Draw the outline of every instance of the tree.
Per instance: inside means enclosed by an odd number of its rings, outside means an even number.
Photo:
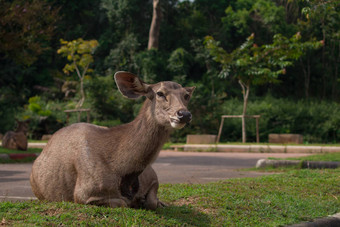
[[[322,43],[314,41],[303,43],[302,44],[300,32],[289,39],[280,34],[276,34],[273,39],[273,43],[265,45],[259,46],[254,42],[254,34],[248,37],[246,41],[239,47],[230,53],[226,52],[223,48],[219,47],[219,42],[217,42],[211,37],[205,37],[205,43],[206,47],[214,58],[214,60],[222,65],[222,69],[220,76],[224,77],[231,76],[236,77],[242,89],[243,98],[242,129],[242,141],[246,143],[245,119],[250,89],[251,85],[259,85],[269,83],[275,83],[279,82],[278,76],[286,73],[286,67],[292,65],[294,61],[298,59],[303,55],[306,48],[316,48],[321,47]]]
[[[310,75],[310,69],[313,64],[310,60],[311,58],[317,59],[317,63],[321,62],[320,72],[318,73],[322,75],[323,90],[323,96],[325,96],[327,90],[331,91],[332,98],[336,101],[338,90],[338,81],[340,63],[340,13],[339,15],[340,5],[338,0],[331,0],[327,1],[321,0],[308,0],[306,3],[306,7],[302,8],[302,12],[304,16],[299,22],[298,24],[302,34],[308,37],[316,37],[323,40],[324,45],[323,45],[321,54],[318,56],[321,58],[315,58],[315,56],[308,56],[306,63],[302,62],[305,66],[304,74],[305,74],[307,80],[304,82],[309,85]],[[308,99],[308,90],[306,90],[306,96]]]
[[[152,49],[153,48],[158,49],[159,43],[159,39],[160,25],[162,16],[161,11],[160,0],[153,0],[153,13],[152,20],[149,33],[148,50]]]
[[[64,73],[68,74],[75,71],[80,81],[80,90],[81,98],[76,106],[77,110],[80,106],[81,108],[85,100],[85,94],[83,85],[85,76],[87,72],[91,72],[93,70],[88,67],[93,61],[93,54],[98,44],[97,40],[93,40],[87,41],[80,38],[72,41],[66,41],[62,39],[60,41],[62,45],[60,49],[56,52],[67,58],[67,60],[72,64],[66,64],[63,69]]]
[[[16,0],[11,3],[8,1],[0,1],[0,24],[1,28],[0,33],[0,57],[8,58],[20,65],[30,66],[35,62],[42,53],[50,48],[48,42],[53,38],[56,23],[58,19],[58,13],[59,9],[55,9],[45,2],[37,0],[29,1]]]

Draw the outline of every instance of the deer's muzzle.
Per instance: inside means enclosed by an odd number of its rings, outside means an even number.
[[[186,110],[179,110],[176,115],[177,115],[177,119],[178,118],[180,123],[186,123],[184,124],[191,122],[192,118],[192,116],[190,112]]]
[[[170,116],[170,122],[172,127],[176,129],[180,129],[184,127],[186,124],[191,122],[192,118],[192,116],[190,112],[186,110],[179,110],[176,114],[176,116]]]

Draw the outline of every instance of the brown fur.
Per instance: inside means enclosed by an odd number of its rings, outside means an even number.
[[[158,197],[157,196],[159,185],[158,178],[155,172],[151,166],[147,166],[145,170],[138,176],[140,186],[139,189],[137,193],[132,201],[130,206],[133,208],[143,208],[151,210],[154,210],[159,207],[164,207],[165,205],[163,202],[159,201]]]
[[[27,145],[28,143],[26,133],[27,135],[28,129],[28,121],[17,121],[18,126],[16,130],[17,131],[10,131],[6,133],[2,139],[2,146],[5,148],[11,149],[27,151]]]
[[[133,74],[125,72],[119,72],[115,74],[115,79],[119,89],[123,95],[129,98],[137,98],[143,95],[147,98],[136,119],[129,123],[111,128],[107,128],[85,123],[77,123],[57,131],[51,138],[39,157],[34,162],[31,174],[31,183],[33,192],[40,200],[57,201],[73,201],[77,203],[103,205],[113,207],[121,206],[132,207],[135,203],[135,195],[139,193],[149,195],[150,205],[145,205],[150,209],[155,209],[155,200],[157,194],[158,182],[152,187],[147,190],[148,185],[143,185],[146,181],[156,182],[153,170],[147,169],[140,177],[139,175],[156,159],[161,148],[168,138],[171,131],[175,128],[183,127],[187,122],[181,122],[179,118],[174,117],[178,110],[187,110],[188,96],[192,94],[194,88],[182,88],[179,84],[177,89],[172,89],[173,82],[163,82],[152,85],[146,84]],[[159,90],[160,88],[166,97],[160,96]],[[170,117],[176,119],[171,122]]]

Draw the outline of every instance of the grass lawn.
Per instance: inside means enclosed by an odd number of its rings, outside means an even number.
[[[25,153],[39,153],[43,150],[39,148],[28,148],[28,150],[26,151],[19,150],[15,150],[4,148],[0,146],[0,154],[10,154]]]
[[[0,223],[7,225],[23,226],[44,225],[78,225],[95,226],[99,225],[122,226],[277,226],[298,223],[340,212],[340,169],[331,170],[294,170],[283,173],[257,178],[234,179],[213,183],[197,185],[179,184],[160,185],[159,198],[170,206],[152,211],[118,208],[114,209],[63,202],[59,203],[50,203],[37,201],[18,203],[0,202]]]
[[[333,153],[328,153],[312,155],[303,157],[291,158],[287,158],[284,160],[293,160],[310,161],[331,161],[340,162],[340,154],[339,152],[335,152]],[[271,159],[278,160],[277,158],[269,158]]]
[[[39,153],[43,150],[39,148],[28,148],[28,150],[26,151],[15,150],[9,149],[4,148],[0,146],[0,154],[20,154],[25,153],[23,154]],[[35,157],[28,157],[21,159],[5,159],[0,157],[0,163],[23,163],[32,162],[37,158]],[[1,225],[1,221],[0,223]]]
[[[213,144],[209,144],[212,145],[258,145],[267,146],[271,145],[276,146],[315,146],[334,147],[340,147],[340,145],[339,143],[333,144],[307,144],[309,143],[303,144],[287,144],[269,143],[265,143],[263,142],[259,143],[249,142],[245,143],[239,142],[219,142],[221,143]],[[168,142],[170,143],[165,143],[163,148],[169,148],[173,145],[184,145],[187,143],[172,143]]]

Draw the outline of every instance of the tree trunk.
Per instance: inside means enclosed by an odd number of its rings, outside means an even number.
[[[334,71],[333,69],[332,93],[332,97],[336,102],[338,95],[338,74],[339,70],[338,69],[338,62],[340,62],[340,41],[338,41],[338,56],[336,56],[336,41],[332,41],[333,46],[332,46],[331,50],[331,55],[332,63],[334,63],[335,64],[330,66],[332,67],[333,65]]]
[[[321,59],[322,57],[322,62],[323,74],[322,72],[323,86],[322,97],[324,98],[326,97],[327,85],[327,76],[325,56],[326,48],[325,50],[326,40],[326,35],[324,27],[324,22],[322,19],[322,27],[321,25],[323,37],[324,46],[323,44],[322,49],[322,54]]]
[[[161,22],[161,13],[160,0],[153,0],[153,15],[149,33],[148,50],[149,50],[153,48],[158,49],[159,43],[160,24]]]
[[[304,77],[304,86],[305,90],[304,88],[305,97],[308,101],[309,97],[309,93],[310,81],[310,73],[311,75],[310,69],[311,65],[310,67],[310,59],[308,55],[307,57],[307,64],[306,68],[305,68],[302,58],[300,58],[301,67],[303,71]]]
[[[85,75],[89,66],[89,64],[87,64],[83,70],[83,73],[81,74],[79,69],[75,62],[75,60],[74,59],[74,63],[77,74],[80,80],[80,90],[81,98],[77,104],[76,107],[76,109],[80,109],[82,106],[85,100],[85,97],[84,86],[83,86]]]
[[[80,88],[81,98],[77,104],[76,107],[76,109],[80,109],[82,106],[85,100],[85,94],[83,84],[83,78],[84,80],[83,76],[80,80]]]
[[[245,143],[246,143],[246,124],[245,119],[247,108],[248,99],[249,95],[250,86],[249,84],[245,84],[243,81],[239,80],[239,84],[241,85],[242,89],[243,98],[244,102],[243,105],[242,122],[242,142]]]

